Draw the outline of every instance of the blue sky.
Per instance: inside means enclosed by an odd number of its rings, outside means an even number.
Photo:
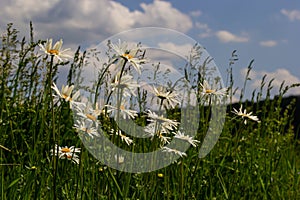
[[[33,21],[37,39],[45,39],[51,37],[55,39],[63,38],[65,48],[70,47],[74,49],[79,45],[85,47],[99,43],[108,37],[121,31],[144,26],[155,26],[175,29],[188,35],[203,45],[214,59],[222,74],[225,79],[228,61],[233,50],[237,50],[239,60],[234,67],[234,72],[236,79],[236,87],[241,87],[245,69],[250,61],[254,58],[253,73],[249,76],[253,79],[249,83],[249,92],[259,85],[262,75],[267,74],[269,78],[275,78],[274,85],[274,93],[284,79],[288,85],[300,81],[300,64],[299,60],[300,54],[300,0],[254,0],[250,1],[232,0],[184,0],[163,1],[153,0],[138,1],[134,0],[83,0],[79,1],[71,0],[0,0],[0,31],[4,32],[7,23],[13,22],[23,35],[28,36],[29,21]],[[290,90],[290,94],[300,93],[300,88]]]

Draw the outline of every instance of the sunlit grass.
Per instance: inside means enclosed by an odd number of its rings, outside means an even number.
[[[261,90],[253,93],[252,100],[244,101],[243,96],[245,92],[249,73],[245,77],[245,81],[239,103],[228,105],[225,124],[219,141],[206,158],[198,159],[199,148],[190,148],[183,157],[169,166],[156,171],[145,173],[128,173],[115,170],[105,165],[92,156],[82,143],[79,136],[81,131],[88,131],[82,128],[74,128],[74,110],[70,108],[70,103],[75,107],[79,105],[76,99],[72,99],[71,93],[60,91],[60,95],[53,90],[53,84],[58,78],[58,68],[63,67],[70,68],[65,84],[69,86],[75,83],[80,83],[80,74],[86,58],[96,53],[92,51],[82,52],[78,49],[73,58],[68,61],[56,59],[51,48],[48,55],[39,50],[42,41],[36,41],[33,37],[32,25],[29,40],[25,39],[19,40],[17,31],[10,24],[7,28],[7,32],[1,36],[0,63],[0,129],[1,135],[0,139],[1,199],[5,200],[20,199],[299,199],[300,163],[298,140],[294,140],[295,128],[292,124],[295,102],[291,102],[287,107],[281,107],[283,96],[290,87],[282,87],[275,98],[271,100],[270,93],[272,82],[266,83],[262,79]],[[99,111],[91,104],[97,114],[91,112],[85,113],[86,120],[93,124],[99,120],[103,128],[115,144],[129,150],[133,148],[117,134],[111,134],[111,130],[117,128],[112,119],[107,116],[109,105]],[[207,130],[207,107],[199,104],[199,109],[202,114],[196,139],[201,141]],[[160,146],[162,140],[158,137],[150,144],[141,139],[132,141],[140,148],[133,151],[143,151],[141,144],[145,144],[143,148],[150,150]],[[232,67],[237,58],[234,53],[229,66],[227,87],[230,99],[235,93],[233,86]],[[127,118],[138,116],[134,121],[142,126],[151,123],[142,113],[133,112]],[[136,62],[135,69],[139,73],[143,73],[139,66],[146,60],[136,60],[128,53],[126,57],[128,62]],[[178,117],[180,110],[176,110],[173,105],[168,108],[168,118],[175,121]],[[239,116],[233,113],[234,109],[239,110],[241,103],[249,116]],[[140,91],[136,94],[139,99],[139,106],[142,111],[146,95]],[[95,86],[97,94],[105,83],[105,76],[101,76]],[[72,162],[76,157],[66,147],[82,148],[77,152],[78,162]],[[163,99],[170,98],[170,93],[166,93],[157,95],[163,108]],[[57,153],[53,156],[59,147],[64,154]],[[254,120],[250,116],[257,116],[260,120]],[[250,73],[252,67],[252,61],[248,68]],[[122,102],[122,98],[118,96],[117,101]],[[116,117],[124,117],[117,112]],[[117,87],[122,84],[116,81]],[[134,86],[136,82],[128,82]],[[89,88],[81,88],[87,92]],[[52,95],[57,94],[57,99]],[[120,163],[123,158],[118,158]],[[107,69],[102,72],[106,73]],[[263,103],[259,102],[264,99]]]

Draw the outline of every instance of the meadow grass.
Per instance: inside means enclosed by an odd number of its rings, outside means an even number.
[[[221,136],[212,151],[204,158],[198,158],[199,148],[191,148],[186,152],[187,156],[181,158],[174,163],[162,169],[146,173],[127,173],[110,168],[93,157],[85,147],[79,137],[79,133],[74,128],[73,112],[67,101],[54,101],[52,83],[58,79],[58,68],[63,67],[70,68],[65,85],[70,85],[80,82],[80,74],[86,57],[94,55],[95,51],[80,52],[79,47],[72,59],[68,61],[54,62],[54,56],[40,53],[38,44],[42,42],[34,40],[32,25],[29,40],[18,38],[18,32],[10,23],[1,37],[0,56],[0,130],[1,134],[0,141],[0,188],[1,192],[0,199],[4,200],[25,199],[300,199],[299,189],[300,163],[298,140],[294,138],[295,132],[292,123],[295,103],[291,102],[286,108],[281,106],[283,96],[289,88],[298,86],[282,87],[275,98],[271,99],[272,80],[267,84],[263,78],[260,91],[254,91],[251,100],[244,101],[244,94],[253,62],[249,64],[248,71],[238,104],[228,104],[226,118]],[[61,146],[73,146],[81,148],[78,164],[51,154],[56,151],[55,143]],[[260,123],[249,120],[246,125],[243,119],[232,113],[233,108],[238,109],[241,103],[248,111],[252,111],[259,117]],[[199,111],[205,113],[201,117],[197,138],[200,142],[207,130],[207,110],[205,106],[199,104]],[[230,100],[234,93],[232,71],[237,57],[234,51],[230,60],[227,83]],[[105,115],[101,115],[99,119],[108,132],[115,125]],[[175,119],[180,111],[170,108],[168,116]],[[127,145],[121,145],[122,141],[116,136],[110,138],[117,144],[125,148],[130,149]],[[144,117],[137,117],[135,122],[141,125],[146,124]],[[157,148],[158,144],[145,144],[146,148],[153,149]],[[143,107],[143,93],[139,92],[140,107]],[[101,77],[99,83],[95,87],[105,84]]]

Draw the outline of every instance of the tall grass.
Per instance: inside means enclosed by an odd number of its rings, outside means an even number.
[[[259,116],[260,123],[249,121],[244,125],[243,119],[236,116],[231,112],[233,108],[238,109],[243,100],[253,62],[250,62],[241,95],[239,104],[229,104],[223,131],[218,142],[209,155],[204,158],[198,159],[198,148],[191,148],[186,152],[187,156],[181,158],[176,162],[160,170],[146,173],[128,173],[115,170],[105,165],[94,158],[84,146],[74,128],[73,112],[68,103],[64,101],[57,102],[53,100],[51,85],[57,81],[59,67],[70,68],[65,85],[69,85],[82,82],[80,75],[86,57],[95,56],[96,52],[90,51],[81,53],[79,47],[71,61],[61,62],[53,62],[53,56],[46,56],[40,53],[38,44],[42,42],[34,39],[31,23],[29,42],[25,38],[19,39],[17,30],[13,28],[12,24],[8,24],[6,32],[1,36],[0,63],[0,134],[0,162],[1,178],[0,183],[1,199],[5,200],[20,199],[300,199],[299,190],[300,155],[297,151],[297,140],[294,140],[294,129],[292,125],[294,106],[293,102],[286,107],[281,106],[283,96],[290,87],[281,88],[276,98],[271,99],[270,94],[273,82],[265,83],[265,77],[262,81],[260,91],[254,91],[252,98],[243,104],[247,111],[252,111]],[[78,165],[67,160],[60,159],[56,156],[51,155],[51,149],[55,151],[54,144],[81,147],[80,161]],[[234,51],[228,70],[228,92],[232,98],[236,91],[233,87],[234,78],[232,73],[237,57]],[[200,115],[199,140],[206,129],[203,125],[208,123],[205,115]],[[146,94],[139,92],[140,107],[142,109]],[[101,124],[111,123],[111,119],[101,116]],[[170,110],[170,117],[176,119],[179,111]],[[140,124],[146,123],[141,116],[136,122]],[[199,105],[201,110],[205,111],[204,106]],[[116,143],[121,142],[111,137]],[[105,84],[101,79],[100,85]]]

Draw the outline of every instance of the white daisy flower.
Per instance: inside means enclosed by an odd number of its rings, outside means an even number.
[[[83,108],[77,107],[76,106],[77,112],[76,114],[81,117],[85,120],[87,120],[91,122],[95,122],[96,126],[98,121],[98,119],[97,121],[99,115],[100,115],[102,111],[100,110],[99,109],[98,103],[96,103],[95,108],[94,110],[93,107],[91,103],[89,102],[87,102],[84,106]]]
[[[137,111],[128,109],[126,109],[125,104],[126,104],[126,100],[122,100],[121,104],[119,106],[105,105],[105,107],[109,108],[107,109],[107,113],[109,113],[114,117],[116,118],[118,114],[118,111],[121,116],[122,114],[123,119],[127,119],[128,117],[128,119],[132,118],[132,119],[136,117],[137,115]]]
[[[56,144],[55,145],[55,151],[54,155],[61,159],[66,159],[70,160],[75,163],[78,164],[79,164],[79,156],[75,153],[79,153],[81,152],[80,148],[76,148],[73,146],[69,147],[65,146],[66,147],[61,147]],[[53,149],[50,150],[51,155],[53,155]]]
[[[77,132],[84,133],[88,134],[92,139],[95,136],[97,136],[98,138],[99,134],[100,133],[98,133],[96,128],[91,126],[87,126],[85,122],[82,119],[81,121],[77,120],[76,121],[74,125],[74,129],[75,128]]]
[[[260,122],[257,116],[252,115],[252,112],[248,113],[247,112],[245,108],[243,112],[243,108],[241,107],[243,107],[241,104],[239,111],[234,108],[232,109],[235,111],[231,111],[238,116],[242,117],[243,120],[244,118],[244,122],[245,126],[247,123],[247,119],[249,119],[257,122],[260,123]]]
[[[156,123],[161,127],[161,131],[166,133],[167,132],[177,128],[177,127],[179,124],[179,122],[177,122],[174,120],[173,120],[163,117],[163,115],[159,116],[154,112],[153,112],[150,110],[148,110],[148,115],[149,119],[147,121],[151,122],[152,123]]]
[[[171,138],[163,135],[164,134],[169,133],[163,128],[161,128],[163,127],[158,124],[153,122],[144,127],[144,131],[149,134],[152,138],[155,136],[157,136],[159,138],[163,145],[171,143],[170,142]]]
[[[174,137],[175,138],[186,141],[192,145],[194,147],[198,146],[197,145],[197,143],[200,143],[200,141],[192,139],[194,138],[192,137],[187,135],[186,136],[183,132],[180,131],[176,132],[176,133]]]
[[[72,92],[74,88],[74,85],[68,86],[66,86],[62,85],[61,93],[54,82],[53,85],[51,87],[56,93],[57,94],[59,98],[64,99],[65,101],[70,103],[70,107],[72,110],[73,104],[76,106],[77,106],[82,103],[78,102],[73,101],[77,99],[78,99],[80,94],[80,91],[78,91],[74,94],[72,96]],[[56,95],[53,96],[57,97]]]
[[[132,96],[130,95],[136,96],[135,91],[140,86],[135,80],[134,81],[132,76],[128,74],[122,75],[121,80],[120,82],[120,74],[118,73],[115,77],[114,81],[111,85],[112,87],[112,91],[119,90],[117,89],[121,90],[123,96],[127,97]]]
[[[44,45],[40,43],[39,45],[42,51],[44,51],[44,53],[55,57],[56,58],[61,61],[63,61],[63,59],[71,58],[71,56],[66,54],[65,53],[65,52],[70,50],[69,48],[64,50],[61,49],[62,47],[63,42],[62,39],[61,39],[55,43],[55,44],[52,48],[52,38],[49,39],[48,38],[45,45]]]
[[[151,123],[149,124],[144,127],[144,130],[147,134],[148,132],[150,136],[153,137],[157,134],[158,130],[156,130],[157,128],[157,124],[155,123]]]
[[[181,104],[180,103],[177,98],[178,98],[178,94],[174,91],[167,91],[167,89],[161,86],[159,87],[153,87],[153,89],[155,96],[161,100],[162,101],[166,100],[166,101],[168,104],[169,105],[173,108],[175,108],[176,103],[177,104]]]
[[[116,45],[112,43],[110,44],[112,49],[118,54],[118,56],[124,59],[132,65],[139,74],[141,74],[141,64],[144,64],[146,61],[146,59],[143,59],[135,58],[136,54],[138,50],[138,48],[133,49],[129,50],[126,48],[128,48],[128,44],[125,42],[121,43],[121,41],[120,39]]]
[[[112,134],[116,134],[116,135],[120,136],[121,140],[121,141],[125,141],[125,142],[128,146],[132,144],[133,142],[133,140],[125,135],[123,134],[122,134],[121,130],[116,131],[112,129],[111,132]]]
[[[163,135],[163,133],[159,132],[158,136],[160,140],[162,143],[162,145],[165,145],[170,143],[171,138]]]
[[[218,101],[220,101],[222,97],[226,96],[227,94],[227,88],[218,89],[217,90],[215,86],[213,86],[213,87],[209,85],[209,83],[205,80],[204,79],[203,84],[199,83],[200,85],[201,90],[201,94],[205,97],[209,97],[209,98],[213,96],[217,98]]]
[[[184,152],[182,152],[178,150],[170,148],[165,146],[165,147],[162,148],[163,153],[164,152],[173,153],[179,155],[181,157],[186,156],[188,155]]]

